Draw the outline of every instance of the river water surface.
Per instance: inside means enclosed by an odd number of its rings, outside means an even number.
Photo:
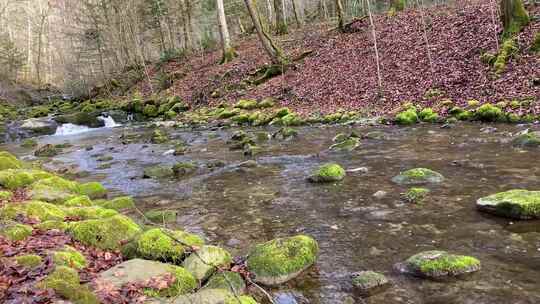
[[[73,146],[58,156],[45,162],[45,167],[82,172],[83,180],[99,180],[115,194],[134,195],[141,210],[160,208],[178,210],[178,219],[171,226],[203,235],[210,243],[223,246],[236,255],[245,254],[253,244],[279,237],[302,233],[313,236],[320,243],[319,263],[299,278],[271,292],[283,303],[373,303],[382,304],[405,303],[453,304],[540,303],[540,221],[516,222],[479,213],[475,208],[475,201],[485,195],[516,188],[540,191],[540,150],[520,150],[510,146],[510,135],[532,126],[465,124],[446,129],[431,125],[402,128],[378,126],[328,127],[299,127],[299,136],[292,140],[272,140],[258,144],[265,150],[256,157],[257,167],[241,165],[248,159],[239,151],[230,150],[227,141],[236,129],[191,131],[168,129],[172,138],[184,141],[189,147],[185,155],[175,156],[167,152],[174,147],[170,144],[150,145],[147,139],[152,130],[142,126],[132,126],[98,130],[69,136],[51,136],[38,138],[40,144],[70,142]],[[392,266],[419,251],[438,249],[478,257],[482,263],[481,271],[463,280],[438,282],[413,278],[397,274]],[[443,184],[430,186],[430,196],[421,204],[405,203],[400,196],[407,189],[392,182],[391,178],[400,172],[414,167],[426,167],[441,172],[447,179]],[[348,282],[350,273],[362,270],[376,270],[388,276],[394,284],[387,291],[365,299],[354,298]],[[180,161],[191,161],[199,165],[197,174],[178,180],[142,179],[143,168],[157,164],[173,164]],[[329,161],[337,162],[351,171],[341,183],[317,185],[306,182],[306,178],[315,167]],[[359,134],[375,131],[382,132],[382,139],[363,139],[361,147],[351,152],[328,152],[335,134],[353,131]],[[31,158],[32,151],[12,143],[0,147],[23,157]],[[111,168],[98,169],[102,163],[96,159],[101,156],[112,156]],[[380,199],[372,196],[376,191],[384,191],[388,194]],[[248,132],[275,131],[275,129],[247,129]]]

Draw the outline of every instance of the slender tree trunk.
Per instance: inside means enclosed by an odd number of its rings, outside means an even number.
[[[274,6],[276,18],[276,33],[279,35],[287,34],[288,32],[288,27],[285,19],[284,10],[284,1],[282,0],[274,0]]]
[[[344,25],[344,13],[343,6],[341,0],[335,0],[336,12],[338,19],[338,29],[343,32],[345,30]]]
[[[272,63],[276,65],[280,65],[284,66],[287,65],[287,60],[283,53],[281,49],[275,45],[271,38],[265,31],[262,25],[259,14],[255,5],[254,0],[244,0],[245,3],[262,45],[265,50],[271,59]]]
[[[501,12],[501,19],[503,24],[504,32],[504,36],[508,37],[516,34],[520,32],[522,28],[528,24],[530,20],[527,12],[523,4],[523,0],[501,0],[500,8]]]
[[[299,3],[296,1],[300,1],[298,0],[291,0],[292,3],[295,20],[299,29],[300,28],[303,26],[303,21],[301,18],[299,11],[299,6],[298,8]]]
[[[270,0],[266,0],[267,12],[268,22],[268,26],[271,28],[273,28],[275,23],[274,20],[273,12],[272,1]]]
[[[219,23],[221,41],[222,43],[222,48],[223,54],[222,59],[220,63],[223,64],[232,61],[237,55],[234,49],[232,48],[228,28],[223,0],[216,0],[217,8],[217,15]]]

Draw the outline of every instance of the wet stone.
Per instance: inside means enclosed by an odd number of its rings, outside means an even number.
[[[360,271],[362,272],[355,273],[351,275],[351,280],[353,287],[356,292],[362,296],[370,296],[383,291],[390,286],[390,281],[382,274],[372,271]]]

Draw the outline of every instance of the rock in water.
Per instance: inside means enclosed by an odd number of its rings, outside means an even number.
[[[478,199],[476,205],[479,210],[494,214],[500,216],[517,219],[536,219],[540,218],[540,191],[535,191],[521,190],[517,189],[499,193]]]
[[[202,246],[196,253],[192,253],[183,263],[184,268],[191,272],[198,281],[203,281],[215,272],[219,268],[227,268],[233,260],[229,252],[219,247],[207,245],[209,246]]]
[[[330,163],[322,166],[317,169],[307,180],[314,183],[334,182],[343,180],[346,174],[345,170],[339,165],[334,163]]]
[[[223,289],[228,290],[233,293],[240,294],[245,293],[246,289],[246,285],[241,275],[238,272],[224,271],[214,275],[209,279],[207,284],[203,287],[206,289]]]
[[[186,294],[194,290],[197,286],[196,281],[192,274],[183,268],[169,264],[139,259],[133,259],[122,263],[104,272],[100,273],[96,280],[101,283],[118,288],[128,283],[142,282],[158,277],[171,275],[175,277],[174,283],[170,286],[164,289],[154,291],[160,296],[165,297],[174,297],[180,295]]]
[[[236,297],[233,293],[225,289],[208,289],[204,288],[193,294],[178,297],[174,300],[174,304],[238,304],[258,304],[252,297],[244,295]],[[149,302],[149,304],[155,304],[163,302],[154,301],[156,302]]]
[[[352,285],[356,292],[363,296],[370,296],[382,291],[389,286],[390,282],[384,275],[373,271],[362,271],[357,273],[352,274]]]
[[[292,237],[276,239],[263,244],[257,245],[249,254],[247,261],[248,270],[255,275],[255,281],[265,285],[278,285],[293,279],[316,262],[319,249],[316,240],[306,235],[300,235]]]
[[[401,173],[393,178],[392,181],[399,184],[410,185],[422,184],[431,183],[440,183],[444,181],[444,176],[437,172],[430,169],[422,168],[414,168],[416,169],[411,169]]]
[[[58,125],[55,121],[45,118],[33,118],[25,120],[22,124],[20,128],[27,131],[33,135],[50,135],[55,134]]]
[[[435,279],[450,277],[454,277],[475,272],[481,269],[481,265],[479,260],[473,257],[468,256],[456,255],[443,251],[434,250],[432,251],[425,251],[412,256],[403,263],[399,263],[394,266],[400,272],[426,278]]]
[[[513,138],[512,143],[513,146],[520,147],[536,147],[540,146],[540,131],[532,131],[534,132],[529,132],[523,133]]]

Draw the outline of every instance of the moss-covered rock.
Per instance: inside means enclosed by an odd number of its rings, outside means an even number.
[[[192,294],[176,297],[174,303],[177,304],[191,304],[195,303],[214,304],[258,304],[254,300],[249,297],[245,296],[239,296],[237,299],[234,294],[229,291],[225,289],[214,289],[204,288]]]
[[[495,194],[478,199],[476,205],[479,210],[491,213],[500,216],[517,219],[535,219],[540,218],[540,191],[531,191],[518,189],[516,190],[511,190]]]
[[[101,183],[97,182],[87,182],[89,183],[80,184],[78,192],[82,195],[86,195],[87,196],[91,199],[98,199],[105,198],[107,194],[107,190]]]
[[[484,104],[477,109],[475,114],[475,118],[481,121],[488,122],[495,122],[504,119],[504,115],[501,109],[493,105],[489,104]]]
[[[26,254],[28,255],[23,255],[15,257],[15,262],[16,260],[17,264],[21,265],[27,268],[34,268],[40,265],[41,264],[43,259],[38,255],[32,254]]]
[[[51,177],[54,175],[40,170],[26,169],[8,169],[0,171],[0,185],[8,189],[14,190],[14,189],[26,187],[39,180]]]
[[[419,114],[418,112],[418,116],[420,120],[425,122],[429,122],[433,123],[438,121],[439,117],[438,113],[437,113],[431,108],[424,108]]]
[[[62,208],[66,215],[66,216],[71,217],[78,218],[82,220],[93,219],[101,219],[111,217],[117,215],[118,213],[117,211],[97,206],[90,206],[88,207],[72,207]]]
[[[412,108],[410,108],[406,110],[401,112],[396,115],[395,122],[400,125],[410,125],[414,124],[418,122],[418,116],[416,110]]]
[[[80,195],[82,196],[77,196],[72,198],[68,200],[63,203],[64,206],[73,207],[85,207],[92,206],[93,204],[89,197],[86,195]]]
[[[144,293],[152,297],[176,297],[193,291],[197,286],[195,278],[184,268],[168,264],[158,262],[139,259],[133,259],[124,262],[104,272],[100,273],[97,280],[116,288],[120,288],[129,283],[145,282],[153,278],[158,278],[167,275],[173,275],[175,279],[173,283],[168,287],[160,290],[145,288]]]
[[[171,166],[163,165],[155,165],[157,166],[153,166],[145,168],[143,172],[143,177],[146,178],[153,178],[160,179],[169,178],[174,176],[174,172]]]
[[[74,247],[67,246],[62,250],[56,251],[52,253],[53,261],[56,266],[65,266],[70,267],[76,269],[81,269],[87,267],[87,262],[85,257],[78,251]]]
[[[501,47],[499,52],[494,61],[493,66],[496,73],[502,73],[506,69],[506,65],[509,61],[511,57],[515,55],[519,50],[516,40],[509,38],[504,40]]]
[[[41,221],[54,220],[58,220],[60,221],[64,219],[66,215],[62,209],[55,205],[48,203],[37,201],[30,201],[17,204],[9,204],[0,209],[0,218],[9,219],[15,219],[19,215],[36,218]]]
[[[410,274],[416,276],[434,279],[449,277],[454,277],[478,271],[481,267],[480,261],[473,257],[468,256],[456,255],[443,251],[434,250],[432,251],[427,251],[416,254],[407,259],[404,263],[397,264],[396,267],[400,272]]]
[[[234,107],[237,108],[241,109],[248,110],[254,109],[258,107],[258,104],[256,100],[251,100],[241,99],[236,103]]]
[[[156,105],[148,104],[144,106],[143,113],[143,114],[148,117],[157,117],[159,114],[159,110],[157,106]]]
[[[390,281],[383,274],[372,271],[361,271],[352,275],[351,282],[353,286],[354,290],[362,296],[370,296],[375,294],[383,290],[390,285]]]
[[[347,136],[346,138],[341,141],[331,145],[328,149],[335,151],[352,151],[360,146],[360,138],[359,138],[355,136]]]
[[[101,249],[119,249],[124,241],[132,238],[139,234],[141,231],[140,227],[129,218],[122,215],[117,215],[102,219],[95,219],[76,222],[71,224],[68,230],[73,237],[84,244],[97,247]]]
[[[69,199],[73,198],[81,194],[80,187],[78,183],[61,178],[62,177],[52,176],[52,177],[40,179],[36,182],[31,185],[29,193],[33,199],[38,200],[49,202],[62,203]]]
[[[399,184],[410,185],[422,184],[431,183],[440,183],[444,181],[444,176],[437,172],[430,169],[422,168],[414,168],[416,169],[411,169],[401,173],[393,178],[392,181]]]
[[[67,222],[54,220],[49,220],[40,223],[34,226],[38,229],[45,230],[58,230],[63,232],[63,231],[67,230],[68,226],[69,226]]]
[[[36,140],[31,138],[30,139],[26,139],[21,143],[21,147],[26,148],[33,148],[37,146],[38,144]]]
[[[235,294],[241,294],[245,293],[246,289],[246,284],[243,279],[241,275],[237,272],[223,271],[218,273],[211,276],[204,288],[209,289],[224,289],[229,291]]]
[[[38,284],[38,287],[44,289],[50,289],[54,290],[56,294],[76,304],[99,304],[100,302],[98,298],[91,291],[86,285],[81,285],[79,281],[79,276],[76,270],[65,266],[58,266],[54,271]]]
[[[3,235],[10,240],[15,241],[20,241],[25,239],[31,235],[33,230],[31,226],[18,223],[14,223],[8,222],[6,223],[0,223],[0,234]]]
[[[178,230],[171,230],[156,228],[144,232],[137,240],[137,251],[139,256],[146,259],[168,261],[175,263],[179,263],[185,255],[188,246],[201,246],[205,243],[201,238],[193,234]]]
[[[219,247],[207,245],[200,248],[200,249],[188,256],[182,264],[184,268],[194,275],[194,276],[200,283],[209,277],[219,268],[228,268],[232,261],[232,258],[229,252]]]
[[[301,117],[294,113],[290,113],[280,118],[281,125],[286,126],[298,126],[303,124],[304,122]]]
[[[267,285],[277,285],[289,281],[314,264],[317,258],[319,248],[317,243],[313,238],[303,235],[299,235],[293,237],[276,239],[256,246],[250,251],[247,261],[248,270],[255,275],[255,281]]]
[[[13,197],[13,193],[9,191],[1,190],[0,191],[0,201],[8,201]]]
[[[285,127],[281,128],[275,133],[271,136],[275,138],[284,140],[294,138],[298,136],[298,132],[296,129],[289,127]]]
[[[38,157],[53,157],[58,155],[61,151],[62,150],[58,148],[53,145],[49,144],[47,144],[40,147],[34,151],[34,155]]]
[[[323,165],[313,172],[313,173],[308,179],[310,182],[317,183],[334,182],[343,180],[346,174],[345,170],[338,164],[334,163],[329,163],[324,165]]]
[[[111,200],[107,200],[99,202],[95,202],[101,207],[109,209],[118,210],[130,209],[135,207],[135,204],[133,198],[129,196],[124,196],[122,197],[118,197]]]
[[[176,222],[177,212],[173,210],[152,210],[144,213],[145,218],[155,223],[165,223]]]
[[[193,174],[197,171],[197,165],[193,163],[187,162],[180,162],[173,165],[172,169],[174,174],[176,178],[180,178]]]
[[[152,134],[151,138],[151,142],[154,144],[162,144],[168,142],[170,139],[167,133],[161,130],[157,129],[155,129]]]
[[[292,113],[289,108],[283,107],[285,108],[281,108],[276,111],[274,117],[281,118]]]
[[[258,108],[270,108],[274,107],[276,102],[274,98],[269,97],[264,99],[258,103]]]
[[[430,190],[426,188],[416,187],[412,187],[414,188],[410,188],[407,192],[403,194],[403,198],[408,202],[413,203],[419,203],[423,202],[427,195],[429,194]]]
[[[539,147],[540,145],[540,131],[534,131],[530,132],[526,132],[518,135],[514,137],[512,141],[512,145],[518,147]],[[0,171],[0,175],[1,177],[1,173]]]
[[[15,156],[6,151],[0,151],[0,170],[11,169],[17,169],[22,168],[23,164],[22,162],[18,160]]]

